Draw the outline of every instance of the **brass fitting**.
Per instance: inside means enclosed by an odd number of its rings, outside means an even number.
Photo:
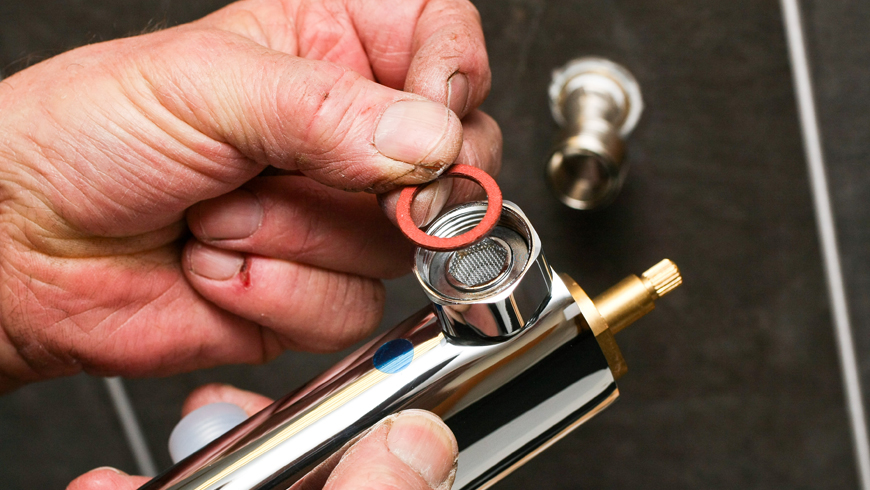
[[[640,275],[630,275],[592,300],[570,277],[564,274],[561,276],[578,305],[582,315],[597,339],[616,380],[627,372],[627,367],[613,335],[639,319],[654,309],[657,300],[670,292],[683,282],[677,265],[668,259],[664,259]]]

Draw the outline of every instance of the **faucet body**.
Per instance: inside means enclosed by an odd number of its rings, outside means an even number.
[[[623,359],[596,304],[568,276],[558,276],[543,257],[538,237],[518,207],[506,201],[500,226],[491,236],[499,242],[466,253],[418,251],[416,273],[433,302],[392,329],[367,343],[328,371],[279,400],[143,486],[141,490],[251,490],[320,488],[344,451],[384,417],[406,409],[426,409],[440,416],[452,430],[459,445],[459,460],[453,489],[468,490],[488,487],[616,400],[619,394],[615,379],[625,371]],[[430,227],[430,233],[460,234],[466,229],[466,218],[479,215],[486,204],[472,203],[450,210]],[[470,272],[464,261],[472,260],[479,266]],[[610,298],[611,306],[621,300]]]

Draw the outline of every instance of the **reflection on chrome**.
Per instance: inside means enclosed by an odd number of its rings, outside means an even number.
[[[417,275],[433,303],[361,348],[328,371],[251,418],[141,487],[146,490],[247,490],[319,488],[345,449],[384,417],[407,408],[427,409],[441,416],[456,435],[460,451],[454,490],[484,489],[617,399],[618,393],[612,370],[615,344],[604,350],[598,339],[606,329],[606,319],[592,312],[594,329],[586,315],[592,301],[572,282],[567,284],[547,265],[536,233],[519,207],[506,202],[501,222],[493,234],[507,251],[497,251],[496,260],[480,257],[481,268],[491,263],[496,269],[475,274],[462,271],[463,288],[443,279],[455,252],[434,253],[420,249],[417,255]],[[429,233],[460,234],[486,204],[469,203],[447,212],[430,227]],[[486,283],[485,287],[466,287],[470,277]],[[467,261],[469,253],[493,253],[480,246],[460,258]],[[500,269],[509,261],[509,271]]]

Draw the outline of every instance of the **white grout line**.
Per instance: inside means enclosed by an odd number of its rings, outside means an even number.
[[[154,477],[157,473],[156,466],[130,400],[125,389],[121,377],[103,378],[120,421],[126,438],[138,467],[139,473],[145,476]]]
[[[846,402],[850,418],[853,440],[862,489],[870,490],[870,449],[860,381],[850,322],[832,209],[813,94],[808,60],[805,46],[798,0],[781,0],[805,150],[808,165],[830,301],[845,391]]]

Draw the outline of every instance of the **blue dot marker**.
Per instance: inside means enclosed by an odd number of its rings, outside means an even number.
[[[394,339],[382,345],[375,353],[373,359],[374,367],[380,371],[389,374],[393,374],[401,371],[411,364],[414,356],[413,345],[408,339]]]

